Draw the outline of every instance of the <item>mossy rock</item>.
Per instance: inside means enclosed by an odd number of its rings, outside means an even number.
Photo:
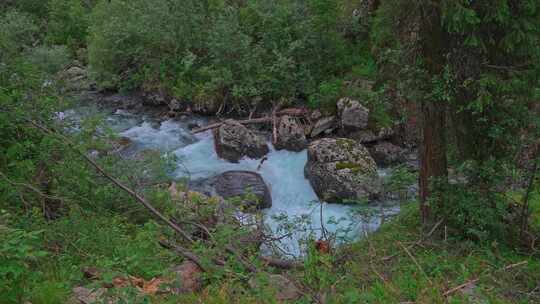
[[[380,183],[375,162],[365,147],[353,140],[342,138],[324,138],[314,142],[308,147],[308,161],[305,167],[305,174],[320,199],[330,202],[341,202],[349,200],[370,200],[375,199],[380,191]]]

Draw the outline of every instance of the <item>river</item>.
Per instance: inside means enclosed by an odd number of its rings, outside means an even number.
[[[398,213],[399,205],[395,202],[379,202],[366,205],[349,205],[320,203],[308,180],[304,176],[304,167],[307,161],[307,151],[295,152],[274,149],[269,141],[270,152],[261,168],[257,171],[260,160],[244,158],[238,163],[231,163],[219,158],[214,149],[213,137],[210,131],[193,135],[188,126],[194,123],[201,125],[208,123],[206,118],[192,116],[182,119],[162,119],[157,116],[122,110],[101,109],[94,105],[85,104],[65,112],[63,116],[77,120],[97,114],[103,115],[107,125],[122,136],[130,138],[133,143],[129,148],[129,154],[148,149],[159,150],[164,156],[173,154],[176,158],[176,168],[171,177],[177,180],[188,178],[194,180],[211,177],[229,170],[246,170],[259,172],[270,189],[273,203],[272,207],[263,211],[265,224],[276,236],[288,232],[283,228],[295,222],[294,234],[281,240],[279,244],[283,252],[296,256],[303,252],[303,240],[321,237],[321,226],[338,241],[358,238],[378,228],[385,217]],[[385,175],[388,171],[380,169],[380,174]]]

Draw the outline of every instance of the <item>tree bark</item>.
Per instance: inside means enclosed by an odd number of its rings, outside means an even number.
[[[420,206],[423,223],[429,222],[434,219],[431,209],[428,202],[432,195],[431,183],[433,179],[447,179],[446,130],[446,106],[443,101],[437,100],[423,100],[421,106],[421,113],[422,117],[421,124],[422,138],[420,150],[420,165],[421,165],[419,177],[420,197]],[[439,76],[443,73],[446,62],[446,57],[448,40],[446,37],[442,22],[440,1],[424,1],[421,7],[421,13],[419,33],[420,50],[425,66],[430,78]],[[428,90],[433,89],[428,86]]]
[[[422,119],[422,140],[420,148],[420,161],[421,165],[419,177],[420,197],[420,205],[423,222],[429,222],[432,218],[431,209],[428,203],[431,193],[431,181],[435,178],[446,178],[447,174],[446,142],[445,131],[445,107],[432,102],[427,102],[421,105]]]

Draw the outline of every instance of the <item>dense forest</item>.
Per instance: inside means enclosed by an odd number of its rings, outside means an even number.
[[[1,0],[0,11],[0,303],[540,303],[540,0]]]

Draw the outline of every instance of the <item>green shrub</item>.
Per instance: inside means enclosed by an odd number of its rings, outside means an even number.
[[[338,100],[342,94],[342,87],[343,85],[341,80],[336,80],[332,81],[319,83],[318,91],[310,96],[309,102],[310,107],[315,108],[322,108],[331,111],[335,111],[335,106]]]
[[[2,5],[0,4],[1,9],[3,4],[4,6],[14,8],[21,12],[27,13],[32,15],[38,18],[43,18],[47,16],[48,8],[48,4],[49,0],[42,0],[38,1],[32,0],[4,0]]]
[[[16,229],[0,224],[0,281],[3,281],[0,285],[0,293],[2,296],[1,303],[21,303],[22,297],[25,293],[28,282],[33,273],[31,267],[47,254],[40,249],[40,235],[44,231],[38,231],[28,232],[20,229]]]
[[[29,63],[35,65],[42,71],[50,75],[54,75],[63,69],[69,64],[70,60],[70,54],[68,50],[65,46],[39,46],[29,51],[28,58]]]
[[[79,48],[85,46],[89,22],[89,9],[83,5],[83,1],[79,0],[49,0],[48,11],[48,24],[47,39],[50,43],[66,45],[74,52]]]
[[[104,87],[117,87],[129,89],[163,90],[180,99],[220,102],[227,101],[243,105],[262,99],[266,101],[290,100],[308,96],[317,91],[320,83],[332,81],[350,69],[354,46],[348,44],[341,30],[342,6],[335,1],[321,0],[305,1],[281,1],[273,2],[252,0],[240,3],[212,2],[204,5],[197,1],[153,1],[151,6],[143,0],[123,1],[102,2],[96,6],[92,16],[89,44],[89,60],[99,84]]]
[[[21,51],[30,46],[36,37],[38,28],[30,15],[12,10],[0,15],[0,61],[13,60]]]

